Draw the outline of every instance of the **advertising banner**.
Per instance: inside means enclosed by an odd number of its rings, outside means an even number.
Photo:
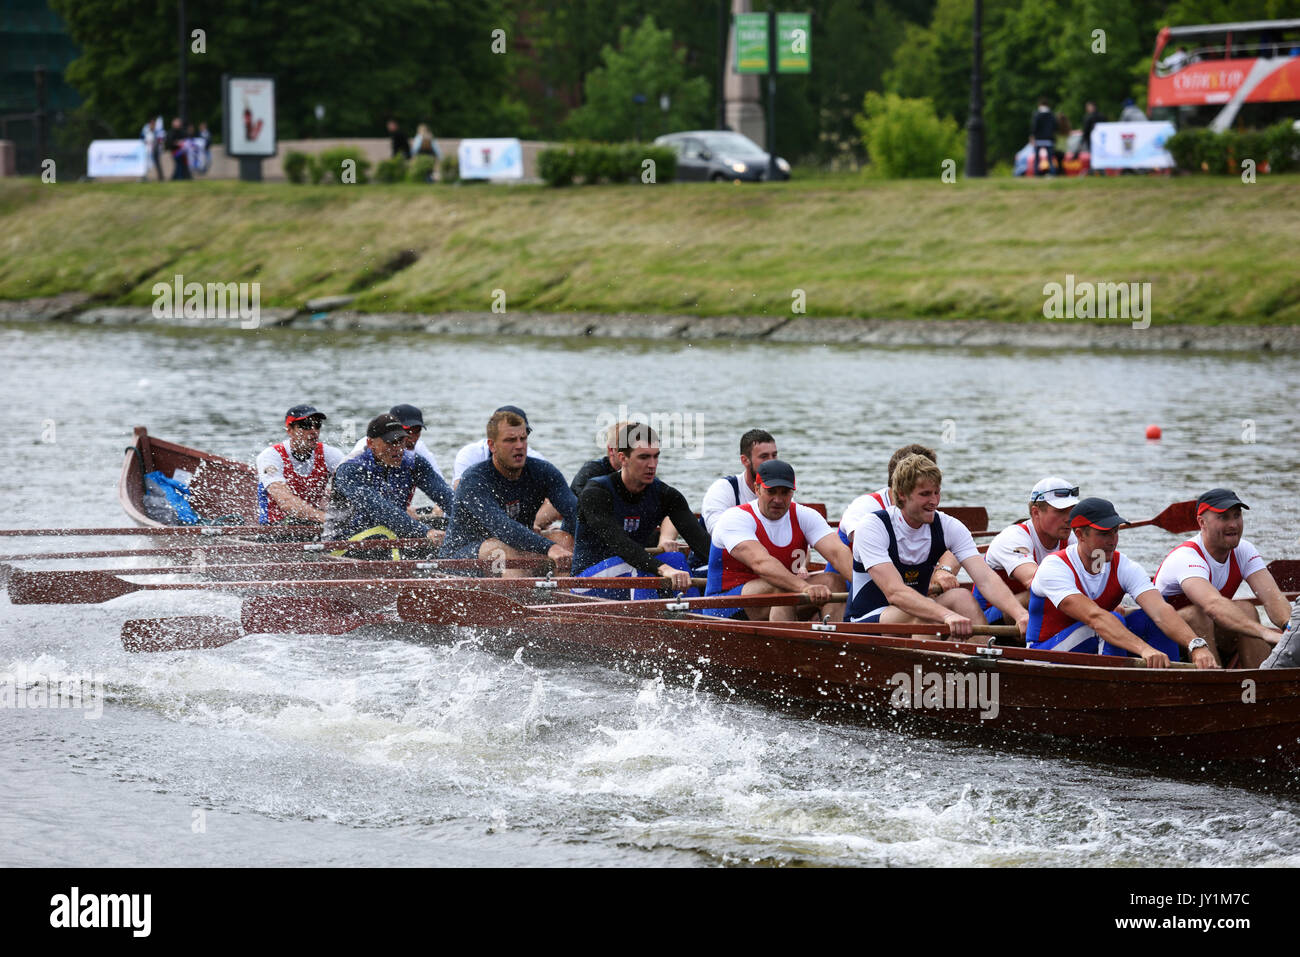
[[[1176,133],[1173,124],[1167,121],[1147,122],[1111,122],[1095,124],[1091,136],[1091,168],[1096,169],[1172,169],[1176,163],[1163,145]]]
[[[87,161],[87,175],[92,178],[111,177],[145,177],[149,168],[149,154],[145,143],[139,139],[132,140],[93,140],[88,148]]]
[[[524,174],[521,142],[514,138],[462,139],[458,149],[459,175],[461,179],[522,179]]]
[[[224,77],[225,146],[227,155],[234,157],[273,157],[277,153],[275,97],[275,78],[268,76],[228,76]]]

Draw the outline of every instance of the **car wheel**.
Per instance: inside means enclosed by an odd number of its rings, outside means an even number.
[[[710,181],[716,183],[726,182],[728,178],[723,174],[719,172],[716,172],[710,176]]]

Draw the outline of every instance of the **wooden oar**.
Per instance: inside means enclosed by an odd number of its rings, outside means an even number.
[[[312,539],[320,537],[322,525],[229,525],[225,526],[178,526],[144,527],[139,526],[108,528],[60,528],[0,529],[0,537],[93,536],[188,536],[211,537],[253,535],[290,539]]]
[[[1279,559],[1268,563],[1267,569],[1274,579],[1280,589],[1286,592],[1300,590],[1300,561]]]
[[[14,604],[94,604],[140,591],[228,591],[282,595],[305,594],[338,590],[374,595],[452,582],[467,588],[502,591],[543,590],[598,587],[602,589],[669,588],[671,579],[656,577],[618,578],[502,578],[496,579],[408,578],[285,579],[188,582],[133,582],[116,575],[102,575],[96,572],[65,572],[64,576],[74,576],[79,589],[62,591],[52,588],[48,573],[14,570],[9,585],[10,601]],[[55,578],[52,583],[67,582],[68,578]],[[695,579],[692,583],[703,584],[703,580]]]
[[[1117,527],[1122,530],[1154,525],[1171,533],[1186,533],[1198,530],[1196,511],[1197,504],[1194,500],[1174,503],[1167,507],[1154,518],[1142,521],[1122,524]],[[972,537],[990,537],[998,535],[1001,530],[972,531]]]
[[[260,543],[209,544],[196,542],[192,544],[134,549],[118,549],[56,553],[0,554],[0,562],[36,560],[92,559],[145,556],[185,556],[197,553],[221,557],[234,555],[248,557],[263,555],[274,557],[288,555],[315,554],[338,550],[357,551],[382,551],[394,548],[435,548],[426,538],[413,539],[369,539],[362,541],[351,541]],[[540,554],[536,559],[539,563],[550,561]]]
[[[207,615],[179,617],[130,620],[122,626],[121,639],[125,650],[133,652],[152,652],[220,647],[242,637],[244,633],[237,621]]]
[[[0,577],[8,584],[10,599],[13,604],[66,604],[97,603],[152,586],[122,581],[123,577],[152,576],[166,574],[196,574],[214,581],[272,581],[296,578],[318,580],[374,578],[403,578],[422,573],[469,571],[489,574],[501,567],[536,569],[539,562],[529,559],[512,559],[497,563],[468,559],[444,559],[425,561],[412,560],[361,562],[334,562],[328,561],[218,565],[185,565],[108,569],[31,571],[3,566],[7,573]]]

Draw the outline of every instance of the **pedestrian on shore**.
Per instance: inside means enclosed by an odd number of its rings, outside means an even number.
[[[1142,110],[1137,107],[1133,98],[1129,97],[1124,100],[1122,110],[1119,116],[1119,122],[1146,122],[1148,118]]]
[[[1057,121],[1051,110],[1047,97],[1040,97],[1036,110],[1031,119],[1031,134],[1034,140],[1035,152],[1036,173],[1040,175],[1057,175],[1060,167],[1055,165],[1055,139],[1057,127]]]
[[[172,180],[186,180],[191,179],[187,155],[187,141],[180,117],[175,117],[166,138],[166,148],[173,158],[173,169]]]
[[[401,132],[397,121],[393,118],[388,118],[387,127],[390,137],[392,157],[401,156],[407,160],[411,158],[410,144]]]
[[[141,135],[160,182],[165,179],[161,163],[161,153],[166,133],[165,126],[162,116],[158,115],[153,119],[146,122],[142,128]],[[142,180],[147,181],[148,175],[147,171]]]

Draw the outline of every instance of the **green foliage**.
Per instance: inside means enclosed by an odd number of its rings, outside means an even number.
[[[283,170],[289,182],[296,184],[302,184],[306,182],[313,165],[313,157],[308,154],[298,151],[291,150],[286,152],[282,165]]]
[[[600,183],[642,183],[647,168],[654,168],[654,183],[670,182],[675,178],[677,157],[674,148],[635,143],[613,144],[577,143],[545,149],[538,155],[538,171],[543,180],[550,186],[569,186],[579,179],[588,186]],[[653,167],[647,167],[646,160],[653,161]]]
[[[440,178],[442,183],[454,183],[459,181],[459,177],[458,154],[448,152],[442,159],[440,165]]]
[[[576,137],[610,141],[631,139],[639,132],[646,139],[676,130],[695,128],[707,124],[709,112],[709,83],[702,77],[689,78],[684,63],[685,51],[674,48],[671,31],[657,29],[653,17],[647,16],[635,30],[625,27],[620,31],[618,51],[607,45],[602,51],[603,66],[590,71],[584,85],[585,103],[570,115],[567,125],[570,133]],[[661,95],[669,96],[669,109],[665,112],[660,106]],[[633,101],[638,94],[646,101],[639,106]]]
[[[407,177],[411,182],[422,183],[429,183],[433,182],[434,173],[437,168],[437,158],[430,155],[418,155],[412,159]]]
[[[375,174],[375,181],[381,183],[394,183],[403,181],[407,174],[407,164],[404,156],[398,155],[381,161],[376,165]]]
[[[316,134],[315,104],[325,105],[324,135],[383,135],[384,121],[391,110],[405,130],[425,120],[462,135],[508,135],[511,131],[495,124],[512,79],[505,57],[491,53],[490,31],[502,26],[514,37],[520,35],[502,0],[315,0],[311,4],[260,0],[187,0],[187,28],[206,30],[206,53],[187,56],[187,74],[191,119],[206,119],[216,135],[221,136],[221,74],[274,72],[277,76],[278,136],[286,141]],[[66,74],[96,114],[119,135],[135,136],[145,118],[175,107],[178,76],[176,5],[172,0],[50,0],[81,52]]]
[[[1255,162],[1257,171],[1266,165],[1271,173],[1289,172],[1300,169],[1300,134],[1288,119],[1263,130],[1229,131],[1218,133],[1205,129],[1185,129],[1171,137],[1166,146],[1179,169],[1191,172],[1204,172],[1223,175],[1241,175],[1243,161],[1249,159]]]
[[[368,182],[368,173],[371,163],[360,149],[355,147],[341,146],[322,151],[317,158],[323,183],[343,183],[344,163],[350,160],[355,164],[355,184],[363,184]]]
[[[857,124],[872,162],[878,171],[888,178],[924,178],[940,176],[943,160],[950,159],[961,165],[964,155],[962,135],[954,120],[937,117],[932,103],[927,99],[905,99],[891,93],[884,95],[868,91],[864,101],[865,115],[857,117]]]

